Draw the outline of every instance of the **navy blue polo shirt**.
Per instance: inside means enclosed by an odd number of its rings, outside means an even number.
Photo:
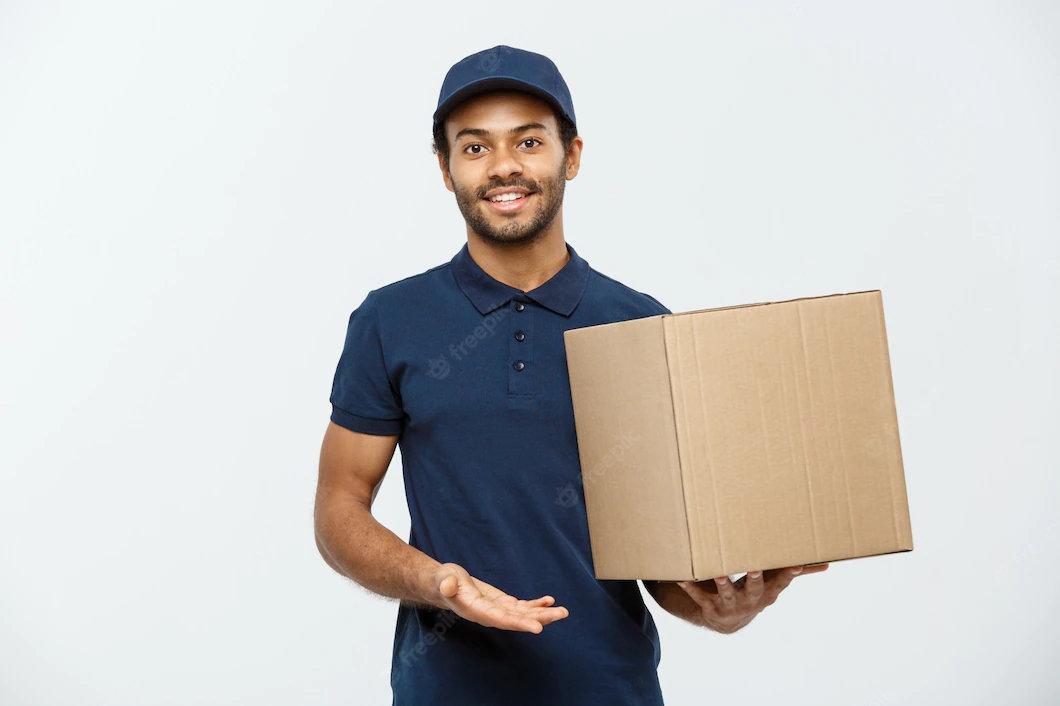
[[[398,435],[411,526],[408,543],[440,562],[455,562],[480,579],[521,600],[552,595],[570,614],[536,634],[485,627],[445,611],[399,605],[393,649],[391,680],[395,706],[420,706],[460,704],[518,706],[662,705],[657,669],[661,656],[659,635],[635,580],[598,580],[594,577],[563,335],[565,330],[670,313],[660,302],[594,270],[568,243],[569,262],[548,281],[527,293],[493,279],[470,257],[466,243],[451,261],[370,292],[352,314],[331,393],[333,423],[368,434]]]

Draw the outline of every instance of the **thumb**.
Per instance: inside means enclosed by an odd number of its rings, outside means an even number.
[[[459,582],[457,578],[454,574],[449,574],[442,579],[439,585],[439,591],[442,596],[448,598],[453,597],[457,592],[458,584]]]

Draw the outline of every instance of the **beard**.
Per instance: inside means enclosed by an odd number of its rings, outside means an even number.
[[[517,178],[506,184],[493,183],[480,190],[462,187],[453,180],[455,194],[458,207],[470,230],[483,239],[495,243],[516,243],[525,244],[537,240],[553,222],[562,205],[566,179],[566,160],[563,159],[556,174],[537,183]],[[511,186],[526,188],[537,196],[536,210],[531,214],[524,210],[515,215],[493,214],[506,221],[500,226],[493,225],[489,216],[482,211],[487,208],[481,195],[495,188],[503,188]]]

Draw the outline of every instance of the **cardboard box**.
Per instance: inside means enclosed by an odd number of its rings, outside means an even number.
[[[570,330],[564,334],[595,574],[600,579],[699,580],[737,573],[907,551],[913,546],[880,290],[679,313]]]

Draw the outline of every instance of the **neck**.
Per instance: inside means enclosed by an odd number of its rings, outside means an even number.
[[[486,240],[471,231],[468,235],[468,252],[472,259],[493,279],[525,292],[533,290],[550,279],[563,268],[569,260],[562,229],[551,229],[529,243],[498,243]]]

